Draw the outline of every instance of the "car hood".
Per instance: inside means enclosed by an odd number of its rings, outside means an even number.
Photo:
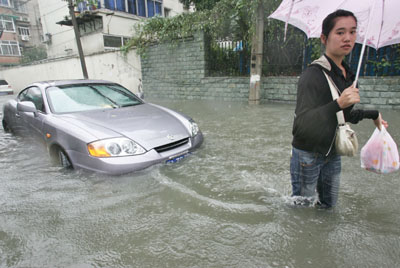
[[[160,108],[150,104],[141,104],[135,106],[113,109],[91,111],[62,115],[58,115],[60,119],[67,121],[71,124],[82,129],[99,139],[110,138],[124,136],[129,138],[140,144],[147,150],[189,137],[189,130],[174,114],[176,113],[166,108]]]

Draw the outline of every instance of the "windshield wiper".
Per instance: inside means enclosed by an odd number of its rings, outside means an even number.
[[[108,88],[125,96],[131,100],[134,99],[132,100],[137,100],[137,99],[136,95],[130,92],[129,94],[126,92],[120,89],[116,88],[112,85],[104,85]]]
[[[89,86],[89,87],[104,98],[111,102],[113,104],[112,108],[114,109],[116,108],[120,108],[121,106],[110,98],[101,93],[98,89],[92,86]]]
[[[142,103],[130,103],[128,104],[124,104],[119,107],[124,107],[135,106],[140,104]]]

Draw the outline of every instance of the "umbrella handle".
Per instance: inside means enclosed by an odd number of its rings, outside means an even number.
[[[366,39],[365,37],[363,44],[362,43],[362,48],[360,54],[359,60],[357,68],[356,76],[354,81],[353,86],[356,87],[358,80],[360,72],[362,61],[363,56],[364,54],[366,43]]]
[[[357,69],[356,76],[353,84],[355,88],[356,87],[358,80],[360,72],[361,66],[362,61],[366,45],[367,36],[369,29],[369,22],[371,18],[371,15],[370,17],[367,26],[367,31],[365,35],[361,50],[358,64]],[[372,13],[371,10],[370,12]]]
[[[293,8],[294,4],[294,0],[292,0],[292,1],[289,12],[286,17],[285,27],[284,32],[284,43],[286,40],[287,32],[288,24]]]

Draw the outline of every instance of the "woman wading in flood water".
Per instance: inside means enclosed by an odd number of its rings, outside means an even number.
[[[360,102],[359,89],[353,86],[355,76],[344,61],[344,57],[350,53],[355,45],[357,24],[357,20],[352,12],[344,10],[338,10],[328,15],[324,20],[322,26],[321,41],[326,49],[325,54],[319,59],[311,64],[302,74],[298,83],[297,100],[293,127],[292,154],[290,166],[292,189],[292,196],[301,196],[296,204],[314,204],[326,208],[330,208],[336,205],[338,197],[341,169],[341,156],[336,153],[334,142],[336,130],[338,123],[336,113],[342,110],[344,113],[345,121],[355,124],[365,118],[372,119],[375,125],[379,128],[388,126],[387,122],[383,120],[378,110],[363,110],[353,109],[353,105]],[[323,73],[323,70],[328,74],[341,92],[340,96],[337,100],[333,100],[327,79]]]

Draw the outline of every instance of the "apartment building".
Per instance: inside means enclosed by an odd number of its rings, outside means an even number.
[[[144,19],[156,16],[172,16],[186,11],[181,3],[177,0],[99,0],[96,6],[90,6],[86,3],[80,3],[75,9],[78,24],[81,36],[82,47],[85,55],[93,54],[99,52],[118,49],[128,40],[133,33],[134,25]],[[78,54],[75,37],[69,12],[67,1],[57,0],[39,0],[40,16],[43,28],[44,36],[44,40],[47,45],[48,58],[58,58]]]
[[[0,0],[0,66],[11,66],[20,63],[21,59],[25,52],[33,48],[42,46],[42,30],[39,18],[39,9],[37,0]]]

